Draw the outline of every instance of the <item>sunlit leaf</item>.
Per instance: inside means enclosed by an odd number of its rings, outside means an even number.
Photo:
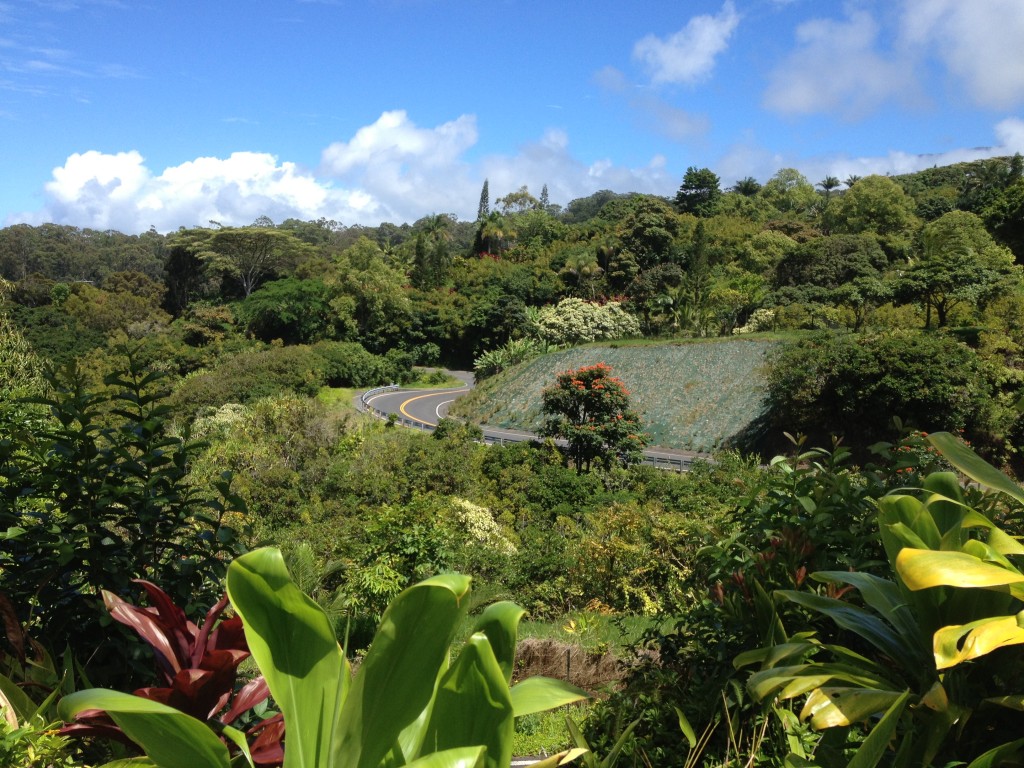
[[[838,726],[846,726],[865,721],[869,718],[888,709],[902,694],[898,691],[843,687],[822,687],[810,692],[800,716],[802,720],[810,718],[812,727],[817,730]]]
[[[934,636],[934,656],[937,669],[947,669],[968,660],[983,656],[1002,647],[1024,643],[1024,628],[1020,627],[1018,616],[1003,616],[982,619],[968,624],[947,626],[937,631]]]
[[[585,691],[564,681],[540,676],[535,676],[526,679],[511,688],[511,698],[516,717],[542,712],[590,698]]]
[[[327,768],[340,707],[348,677],[343,656],[327,616],[321,608],[298,589],[291,579],[279,550],[265,547],[236,558],[227,571],[227,592],[236,611],[242,618],[249,647],[267,682],[274,698],[285,717],[288,731],[286,767]]]
[[[180,711],[154,701],[115,691],[103,689],[89,689],[65,696],[57,706],[61,719],[71,721],[81,710],[104,709],[130,739],[140,745],[151,760],[162,768],[229,768],[230,762],[227,748],[205,724]]]
[[[939,586],[948,586],[966,588],[988,588],[1024,584],[1024,575],[1017,571],[986,563],[973,556],[961,552],[924,550],[903,548],[896,559],[896,569],[909,589],[918,590]]]

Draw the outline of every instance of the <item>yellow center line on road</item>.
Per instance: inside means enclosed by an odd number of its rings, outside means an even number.
[[[407,418],[435,428],[437,424],[423,420],[413,416],[406,411],[406,406],[411,403],[418,400],[429,397],[435,397],[441,395],[456,394],[469,391],[469,387],[460,389],[448,390],[420,395],[410,398],[401,403],[399,407],[400,412]]]

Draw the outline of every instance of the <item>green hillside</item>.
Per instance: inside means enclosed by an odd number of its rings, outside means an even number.
[[[765,356],[778,342],[760,339],[733,339],[713,342],[654,345],[590,346],[578,347],[544,356],[487,380],[453,406],[452,415],[489,426],[534,431],[541,423],[540,402],[542,389],[553,381],[557,372],[605,361],[626,384],[652,438],[652,445],[702,451],[728,445],[752,425],[763,410]]]

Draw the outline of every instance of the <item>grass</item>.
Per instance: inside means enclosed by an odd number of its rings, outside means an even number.
[[[326,406],[334,410],[355,412],[353,401],[358,390],[351,388],[337,388],[324,386],[320,389],[317,395],[317,399]]]
[[[566,726],[566,716],[572,717],[577,723],[581,723],[590,707],[588,703],[565,706],[553,711],[539,713],[516,718],[513,742],[513,754],[518,756],[541,755],[551,755],[573,746],[571,737]]]
[[[647,630],[659,628],[667,631],[671,626],[672,620],[660,622],[649,617],[628,615],[606,615],[587,612],[577,612],[553,622],[523,620],[520,625],[520,639],[552,639],[581,645],[584,650],[594,652],[609,652],[617,656],[623,655],[627,647],[638,641]]]
[[[414,368],[414,372],[418,373],[418,377],[414,382],[402,385],[402,389],[427,389],[450,388],[458,388],[466,385],[464,382],[446,373],[443,369],[427,368]]]
[[[730,339],[620,342],[582,346],[542,356],[489,379],[452,406],[452,415],[489,426],[536,431],[542,423],[541,392],[561,371],[601,362],[609,364],[631,392],[633,407],[637,409],[654,445],[707,452],[734,444],[755,426],[764,409],[764,369],[768,353],[780,342],[777,336],[760,335]]]

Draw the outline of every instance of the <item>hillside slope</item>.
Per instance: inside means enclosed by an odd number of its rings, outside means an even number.
[[[627,346],[590,346],[575,348],[543,356],[488,380],[453,405],[452,415],[489,426],[534,431],[541,425],[541,390],[553,382],[557,372],[605,361],[631,392],[633,405],[639,412],[655,446],[704,451],[732,444],[755,425],[764,408],[764,367],[766,355],[779,342],[748,339],[733,339],[714,342]]]

